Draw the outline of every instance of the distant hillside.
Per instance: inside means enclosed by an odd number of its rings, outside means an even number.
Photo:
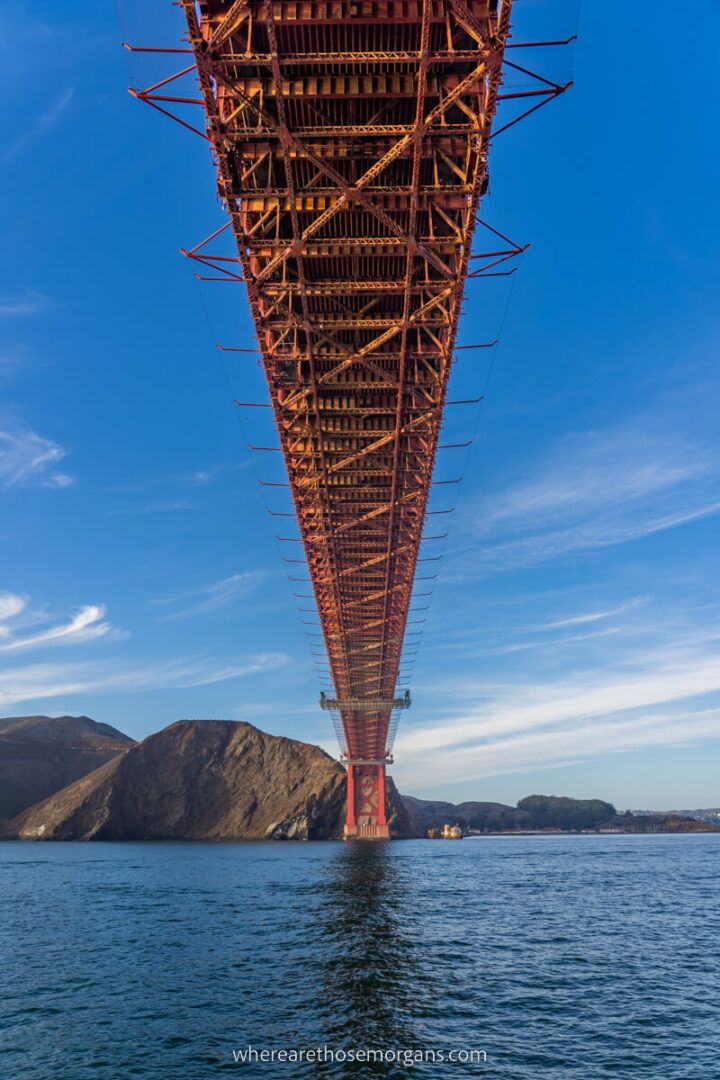
[[[617,813],[613,805],[599,799],[586,799],[582,800],[557,796],[531,795],[520,800],[517,805],[518,811],[527,815],[528,820],[532,828],[548,828],[568,830],[596,829],[604,826],[608,827],[616,817]]]
[[[403,796],[403,800],[409,811],[413,826],[423,836],[429,828],[441,828],[446,823],[459,823],[470,829],[483,832],[493,832],[525,826],[529,827],[529,818],[513,807],[493,802],[464,802],[456,805],[448,802],[423,800],[410,796]]]
[[[414,831],[424,836],[430,828],[441,828],[445,824],[459,824],[469,831],[479,833],[499,833],[513,831],[536,831],[541,830],[571,832],[602,829],[635,833],[720,831],[716,823],[705,820],[693,820],[681,814],[644,812],[636,816],[628,812],[619,815],[613,805],[600,799],[582,800],[558,796],[531,795],[519,801],[517,807],[491,802],[468,802],[453,804],[447,802],[423,800],[404,795],[403,800],[408,809]]]
[[[345,810],[346,772],[341,765],[318,747],[264,733],[248,723],[216,720],[183,720],[153,735],[89,775],[21,814],[6,829],[6,834],[29,839],[101,839],[105,840],[186,839],[321,839],[341,836]],[[393,835],[409,835],[412,831],[403,805],[392,783],[388,787],[393,813],[390,823]]]
[[[707,821],[713,824],[720,824],[720,807],[711,807],[692,810],[683,809],[679,810],[656,811],[646,810],[636,810],[631,812],[636,816],[657,816],[658,814],[677,818],[690,818]]]
[[[0,819],[8,819],[93,771],[134,745],[134,740],[109,725],[97,722],[85,716],[25,716],[0,718]]]
[[[457,815],[457,808],[449,802],[424,800],[409,796],[403,796],[403,801],[408,811],[416,831],[422,836],[430,828],[440,828],[446,823],[455,822]]]
[[[670,813],[650,813],[636,816],[627,811],[615,819],[611,824],[622,828],[627,833],[680,833],[703,832],[720,832],[720,824],[702,819],[693,819],[680,814]]]

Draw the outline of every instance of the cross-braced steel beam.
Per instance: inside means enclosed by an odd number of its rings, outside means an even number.
[[[187,253],[211,279],[245,283],[324,639],[334,693],[322,703],[337,713],[349,785],[348,833],[360,836],[387,836],[384,771],[395,711],[410,701],[396,696],[400,663],[479,201],[487,181],[487,156],[509,26],[510,0],[368,0],[362,4],[316,0],[182,0],[207,117],[207,134],[217,158],[219,185],[237,244],[237,257],[212,254],[212,237]],[[521,251],[510,245],[489,252],[479,275]],[[144,97],[151,104],[167,100],[154,93]]]
[[[180,0],[187,20],[189,49],[125,47],[144,53],[190,53],[194,63],[132,94],[210,143],[217,164],[218,188],[230,220],[185,254],[196,263],[199,279],[246,286],[259,349],[229,349],[261,356],[280,445],[286,462],[287,487],[293,499],[300,536],[278,536],[279,541],[303,544],[313,592],[295,594],[315,601],[322,635],[333,696],[322,696],[322,707],[331,711],[349,776],[346,835],[363,838],[388,837],[385,772],[400,711],[410,704],[402,662],[404,642],[424,620],[410,617],[414,581],[436,576],[416,573],[418,562],[436,561],[438,555],[419,555],[421,541],[441,538],[423,531],[456,337],[466,279],[510,275],[507,263],[526,250],[486,223],[491,249],[470,254],[480,200],[486,186],[489,141],[568,89],[505,57],[505,51],[571,42],[509,42],[510,0]],[[532,98],[522,113],[499,127],[492,124],[499,100]],[[502,64],[532,81],[531,87],[500,94]],[[214,241],[231,229],[237,254],[214,251]],[[176,114],[177,106],[194,115],[204,106],[206,130]],[[200,96],[177,89],[192,70],[198,78]],[[237,402],[246,407],[269,407],[263,402]]]

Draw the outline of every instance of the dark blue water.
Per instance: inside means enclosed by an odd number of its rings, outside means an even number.
[[[643,1077],[659,1080],[720,1078],[720,835],[705,836],[488,838],[458,842],[399,842],[387,845],[300,844],[0,844],[0,1077],[5,1080],[153,1077],[192,1080],[224,1074],[255,1077],[483,1076],[501,1079]],[[232,1051],[315,1049],[325,1061],[235,1064]],[[386,1061],[330,1061],[356,1050],[383,1050]],[[446,1059],[404,1066],[391,1058],[430,1050]],[[475,1063],[449,1062],[449,1053],[476,1051]]]

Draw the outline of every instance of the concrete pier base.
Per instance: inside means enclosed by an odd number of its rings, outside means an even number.
[[[344,828],[344,840],[390,840],[389,826],[376,824],[360,824],[356,825],[354,831],[350,831],[347,825]]]

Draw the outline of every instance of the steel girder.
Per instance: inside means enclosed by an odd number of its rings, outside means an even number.
[[[509,23],[509,0],[192,0],[182,0],[207,116],[207,134],[216,154],[219,188],[237,244],[237,258],[212,254],[212,238],[187,253],[218,278],[245,282],[325,642],[346,757],[358,763],[358,783],[371,763],[385,761],[401,656],[478,206],[487,182],[487,153]],[[509,250],[489,253],[502,262]],[[363,807],[351,806],[353,821]]]

